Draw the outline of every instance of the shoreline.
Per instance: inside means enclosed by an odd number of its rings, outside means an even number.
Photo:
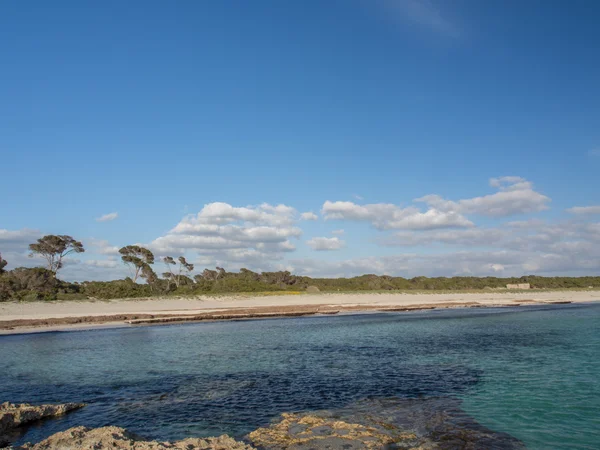
[[[0,335],[126,327],[162,324],[246,320],[373,312],[407,312],[433,309],[502,307],[551,304],[582,303],[600,301],[600,290],[580,291],[551,291],[467,293],[329,293],[295,295],[208,297],[188,298],[126,299],[103,301],[28,302],[24,303],[10,302],[0,303]]]

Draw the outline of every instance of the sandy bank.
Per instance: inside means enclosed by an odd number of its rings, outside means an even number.
[[[8,303],[0,303],[0,333],[6,334],[30,330],[37,331],[53,329],[79,329],[83,327],[147,324],[152,323],[280,317],[364,311],[386,311],[462,307],[514,306],[520,305],[571,302],[587,302],[600,300],[600,291],[590,290],[586,291],[548,291],[469,293],[360,293],[265,296],[250,297],[246,296],[148,299],[136,300],[87,301]]]

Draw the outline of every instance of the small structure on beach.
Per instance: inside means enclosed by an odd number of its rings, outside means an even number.
[[[508,289],[530,289],[531,287],[529,283],[520,283],[518,284],[507,284],[506,287]]]

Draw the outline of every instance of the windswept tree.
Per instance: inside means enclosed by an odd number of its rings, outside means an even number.
[[[159,279],[155,272],[154,271],[150,266],[149,264],[144,264],[141,269],[140,278],[141,278],[145,279],[147,283],[150,287],[153,292],[155,285]]]
[[[154,263],[154,256],[151,251],[143,247],[135,245],[131,245],[121,248],[119,251],[122,261],[129,266],[133,274],[133,280],[135,283],[145,267]]]
[[[6,267],[7,263],[7,261],[2,258],[1,253],[0,254],[0,274],[1,274],[5,272],[4,267]]]
[[[82,243],[67,235],[47,235],[37,240],[37,242],[29,245],[31,252],[29,256],[32,257],[36,254],[45,258],[47,262],[47,267],[56,277],[57,271],[63,267],[63,258],[72,253],[81,253],[85,251]]]
[[[177,271],[173,272],[173,266],[177,266],[177,263],[172,256],[167,256],[163,258],[163,262],[167,265],[169,272],[163,273],[163,277],[170,281],[174,282],[178,289],[181,283],[181,279],[182,275],[187,276],[185,273],[188,273],[194,270],[194,265],[187,262],[185,257],[181,256],[178,258],[179,266]]]

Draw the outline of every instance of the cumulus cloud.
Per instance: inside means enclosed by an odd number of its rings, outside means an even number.
[[[549,198],[533,189],[532,183],[520,177],[512,176],[503,177],[490,179],[490,186],[499,189],[494,194],[455,201],[447,200],[438,195],[432,194],[416,199],[417,202],[424,202],[430,207],[442,211],[468,215],[472,214],[493,217],[505,217],[520,214],[538,212],[548,209]]]
[[[272,205],[265,203],[258,206],[236,207],[226,203],[220,202],[216,202],[205,205],[203,208],[196,216],[188,219],[188,221],[203,224],[214,224],[218,225],[227,223],[243,221],[261,225],[281,226],[293,224],[296,220],[297,211],[293,208],[282,204],[278,205]]]
[[[326,220],[352,220],[369,222],[378,229],[382,230],[395,229],[430,229],[439,228],[470,227],[474,224],[463,216],[454,212],[445,212],[435,209],[431,209],[423,213],[419,209],[412,207],[402,208],[393,204],[376,204],[358,205],[352,202],[344,201],[326,201],[322,208],[322,214]]]
[[[341,240],[337,237],[328,238],[326,237],[316,237],[306,241],[308,246],[317,251],[328,251],[339,250],[345,246],[345,241]]]
[[[303,220],[311,221],[315,221],[318,220],[318,216],[312,212],[305,212],[301,214],[300,218]]]
[[[192,250],[204,255],[210,255],[212,261],[256,263],[260,257],[266,260],[280,260],[285,253],[294,251],[295,247],[291,240],[301,236],[302,230],[295,225],[301,217],[294,208],[284,205],[271,205],[266,203],[256,206],[237,207],[224,203],[217,202],[205,205],[198,214],[187,216],[165,235],[157,238],[149,244],[150,248],[158,254],[184,253]]]
[[[534,190],[531,182],[521,177],[513,176],[490,178],[489,185],[499,191],[493,194],[454,201],[445,199],[439,195],[433,194],[415,199],[414,201],[427,204],[428,208],[425,212],[414,206],[401,207],[395,204],[381,203],[361,205],[348,201],[327,201],[323,204],[321,212],[325,220],[349,220],[370,222],[375,228],[382,230],[398,229],[415,230],[423,230],[453,228],[466,228],[473,227],[474,223],[465,216],[470,215],[477,215],[493,217],[504,217],[519,214],[537,212],[547,209],[550,198]]]
[[[342,235],[346,232],[345,231],[344,229],[336,229],[338,230],[334,230],[331,232],[332,234],[337,236]]]
[[[118,214],[117,212],[113,212],[101,216],[95,219],[98,222],[105,222],[112,221],[118,218]]]
[[[598,206],[577,206],[567,209],[566,211],[572,214],[579,215],[587,215],[600,214],[600,205],[596,205]]]

